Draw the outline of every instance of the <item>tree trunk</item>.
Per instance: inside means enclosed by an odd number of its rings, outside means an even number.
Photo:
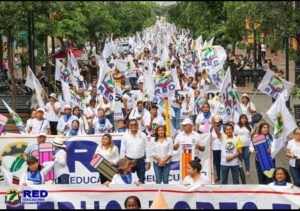
[[[235,55],[236,42],[232,42],[232,54]]]
[[[10,72],[11,76],[11,80],[12,96],[12,101],[11,99],[13,110],[16,111],[16,88],[15,77],[14,72],[15,74],[14,65],[14,58],[12,50],[12,37],[11,30],[8,31],[7,44],[7,51],[8,61],[8,65]]]

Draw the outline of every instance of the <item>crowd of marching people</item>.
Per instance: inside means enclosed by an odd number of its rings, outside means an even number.
[[[101,183],[108,186],[112,184],[146,184],[145,173],[153,165],[156,183],[168,184],[172,160],[175,151],[179,149],[182,144],[193,144],[197,155],[210,149],[206,149],[200,135],[206,133],[211,135],[214,172],[215,179],[212,183],[228,184],[228,176],[230,170],[233,184],[240,184],[240,167],[244,166],[246,176],[257,174],[259,184],[284,185],[291,185],[290,173],[295,186],[300,186],[300,163],[296,162],[300,157],[300,129],[296,128],[294,132],[295,139],[288,141],[286,155],[290,158],[289,171],[280,167],[275,169],[271,177],[267,177],[264,173],[259,152],[252,142],[252,138],[257,135],[263,135],[270,148],[266,150],[271,155],[271,146],[274,139],[268,123],[254,117],[258,109],[247,94],[234,98],[239,104],[239,112],[234,112],[231,119],[224,118],[218,111],[224,99],[221,94],[209,99],[208,94],[214,87],[209,71],[200,67],[199,53],[195,50],[206,45],[212,45],[212,41],[203,43],[201,39],[194,41],[189,37],[187,31],[178,32],[173,25],[157,21],[156,25],[129,39],[130,47],[126,50],[119,49],[113,44],[113,40],[108,40],[101,56],[94,54],[90,57],[89,76],[78,67],[78,75],[73,71],[75,77],[61,82],[67,84],[68,93],[72,93],[68,100],[65,90],[60,93],[51,93],[44,107],[40,103],[35,94],[32,100],[33,104],[30,118],[26,123],[26,133],[38,136],[38,141],[28,146],[25,151],[23,156],[28,165],[28,172],[21,177],[20,185],[44,184],[44,178],[51,168],[55,168],[55,177],[59,184],[68,184],[69,174],[66,162],[67,157],[65,144],[59,139],[54,139],[53,144],[55,148],[53,161],[48,165],[40,166],[38,156],[32,154],[41,142],[45,144],[47,135],[73,136],[90,135],[102,135],[99,144],[93,156],[102,155],[112,166],[116,167],[117,173],[110,179],[100,173]],[[187,186],[211,184],[207,175],[201,174],[201,160],[197,156],[189,162],[187,167],[188,175],[183,179],[182,184]],[[167,96],[169,105],[167,114],[165,110],[164,97],[161,98],[151,92],[151,87],[155,80],[168,78],[172,76],[177,89]],[[123,133],[120,151],[115,145],[112,139],[112,133]],[[118,96],[120,100],[122,116],[115,120],[115,103]],[[256,156],[255,163],[257,172],[250,172],[250,155]],[[170,119],[171,136],[167,134],[168,115]],[[183,108],[188,114],[181,122],[181,116]],[[221,69],[227,70],[226,63]],[[100,91],[100,86],[104,87],[105,91]],[[227,59],[232,59],[228,52]],[[150,74],[152,78],[152,82],[148,79]],[[45,94],[41,95],[46,99]]]

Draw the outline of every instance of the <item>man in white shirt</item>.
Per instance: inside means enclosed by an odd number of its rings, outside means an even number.
[[[50,122],[51,134],[53,135],[57,135],[57,126],[60,114],[60,112],[61,104],[57,101],[55,93],[51,93],[49,97],[50,98],[48,103],[46,104],[45,109],[45,110],[48,114],[48,118],[47,118]]]
[[[44,110],[40,108],[38,110],[37,108],[36,118],[32,120],[29,124],[29,130],[28,130],[30,134],[34,134],[36,135],[40,133],[40,132],[44,132],[46,134],[51,135],[51,133],[49,121],[44,118]]]
[[[181,144],[193,144],[195,148],[195,155],[200,153],[199,151],[203,152],[205,149],[205,148],[201,142],[201,140],[200,136],[197,132],[193,131],[193,124],[191,120],[192,119],[186,118],[181,124],[183,127],[183,131],[178,134],[175,139],[174,144],[174,150],[177,150]]]
[[[90,127],[88,133],[89,134],[94,134],[94,128],[92,126],[92,122],[95,117],[97,117],[97,112],[96,101],[95,99],[91,99],[89,102],[89,105],[85,111],[86,118],[88,123]]]
[[[132,168],[132,172],[137,172],[137,175],[139,179],[139,182],[144,183],[145,183],[145,178],[146,166],[147,164],[147,170],[150,169],[151,164],[150,163],[150,155],[148,139],[144,133],[139,131],[138,128],[138,124],[137,120],[133,119],[129,121],[129,127],[130,131],[126,134],[123,137],[121,142],[120,157],[121,158],[125,157],[129,159],[130,160],[136,160],[136,165]]]

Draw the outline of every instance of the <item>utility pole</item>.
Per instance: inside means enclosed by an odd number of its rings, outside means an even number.
[[[33,72],[35,73],[35,66],[34,49],[34,12],[32,11],[28,11],[28,18],[27,16],[28,24],[28,40],[29,58],[29,65]]]
[[[289,81],[289,37],[290,36],[286,35],[285,40],[285,48],[286,58],[285,56],[286,62],[285,60],[286,66],[286,80]],[[286,103],[287,108],[290,109],[290,97]]]

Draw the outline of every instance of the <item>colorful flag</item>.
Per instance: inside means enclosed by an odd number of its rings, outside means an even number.
[[[280,93],[282,93],[284,89],[287,89],[288,91],[288,97],[291,89],[294,85],[293,83],[285,80],[281,78],[276,76],[270,69],[268,69],[265,74],[258,88],[260,91],[272,97],[273,98],[277,99]]]
[[[199,54],[200,66],[200,70],[206,69],[208,73],[209,75],[210,73],[210,71],[217,67],[221,64],[221,65],[224,64],[227,58],[226,52],[222,46],[205,46],[201,48],[200,47]]]
[[[115,82],[113,78],[110,74],[106,74],[102,82],[98,88],[98,89],[103,96],[105,98],[111,102],[113,102],[115,98]]]
[[[209,72],[209,75],[211,79],[211,81],[216,87],[219,91],[221,90],[221,86],[224,78],[225,76],[226,71],[223,68],[223,64],[219,64],[219,65]],[[230,67],[228,67],[227,71],[230,71]]]
[[[21,134],[27,134],[26,129],[25,131],[25,127],[22,120],[16,112],[12,110],[8,104],[3,100],[2,101],[3,103],[9,112],[11,116],[12,116],[15,123],[15,124],[20,131]]]
[[[285,144],[287,137],[297,126],[295,121],[293,117],[286,106],[286,101],[284,95],[284,93],[281,93],[277,99],[272,105],[268,111],[267,110],[267,114],[270,119],[274,124],[274,130],[273,141],[271,149],[271,155],[273,159],[276,155]]]
[[[220,95],[224,97],[222,99],[225,104],[225,116],[222,117],[224,118],[223,121],[226,122],[231,121],[233,120],[233,116],[234,108],[233,110],[234,102],[234,95],[231,80],[231,72],[229,71],[227,71],[223,82],[221,88]]]
[[[202,106],[203,106],[205,102],[207,102],[206,98],[200,96],[195,100],[194,105],[194,110],[195,114],[198,114],[202,112],[201,109],[202,111]]]
[[[72,83],[71,76],[72,75],[71,71],[66,68],[64,64],[57,59],[56,58],[55,73],[55,80],[59,80],[58,81],[62,80],[67,83],[69,84]]]
[[[163,97],[167,97],[172,95],[175,91],[177,87],[171,76],[171,72],[166,72],[164,76],[160,77],[161,76],[156,76],[155,81],[155,88],[154,95],[156,96]]]
[[[85,105],[82,101],[80,95],[78,94],[74,91],[70,89],[68,84],[61,80],[63,95],[66,103],[69,104],[75,104],[75,105],[80,107],[83,111],[85,109]]]

